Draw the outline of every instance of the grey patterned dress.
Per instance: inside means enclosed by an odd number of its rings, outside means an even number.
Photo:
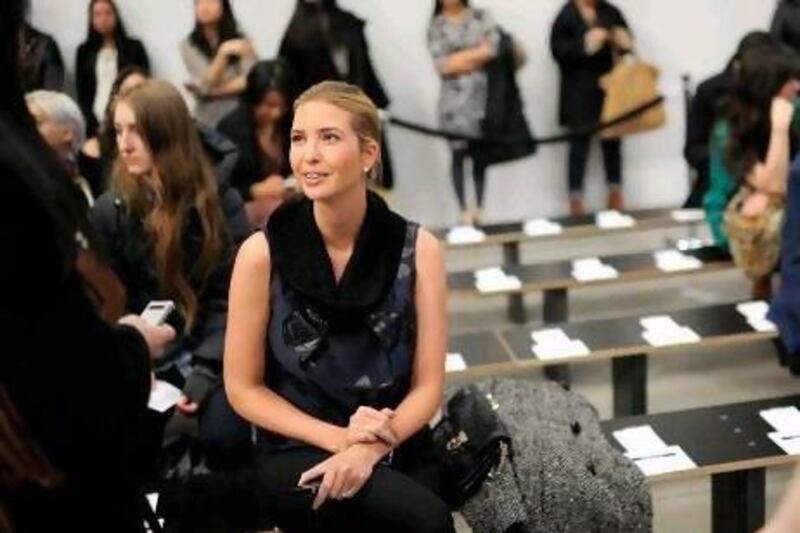
[[[438,105],[440,126],[447,131],[472,136],[481,136],[481,121],[485,115],[488,84],[487,74],[483,68],[472,72],[455,76],[442,76],[442,82]],[[438,71],[449,55],[459,51],[479,46],[484,39],[488,39],[496,54],[499,41],[499,31],[493,19],[486,11],[478,9],[468,9],[464,18],[458,22],[452,22],[439,15],[433,19],[428,30],[428,46]]]

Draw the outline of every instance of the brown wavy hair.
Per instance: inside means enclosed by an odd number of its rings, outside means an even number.
[[[149,177],[131,176],[118,156],[114,166],[113,187],[126,199],[133,214],[142,217],[152,241],[158,279],[162,289],[174,300],[177,308],[186,320],[187,330],[191,328],[198,311],[198,300],[221,255],[225,225],[217,191],[216,181],[186,104],[174,86],[164,81],[151,79],[118,100],[129,106],[134,114],[138,130],[153,159],[153,169]],[[199,252],[192,265],[184,265],[183,233],[187,226],[196,223],[202,227],[202,240]]]

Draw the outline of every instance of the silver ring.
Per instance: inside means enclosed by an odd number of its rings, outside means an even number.
[[[342,496],[344,498],[350,498],[354,495],[354,491],[350,490],[343,493]]]

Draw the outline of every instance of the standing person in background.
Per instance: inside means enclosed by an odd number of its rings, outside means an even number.
[[[800,0],[779,0],[771,23],[770,32],[773,38],[779,43],[790,47],[796,54],[800,54]]]
[[[289,145],[288,141],[292,117],[292,105],[297,93],[295,79],[285,61],[280,59],[273,61],[261,61],[252,68],[247,79],[247,89],[242,93],[239,107],[224,117],[218,126],[218,131],[236,144],[239,151],[239,158],[231,180],[233,186],[237,188],[245,201],[249,219],[253,227],[260,227],[268,216],[282,201],[286,192],[284,181],[291,173],[288,154]]]
[[[5,78],[0,87],[0,222],[0,240],[14,252],[13,260],[0,262],[0,333],[5,351],[0,359],[0,528],[4,531],[89,531],[142,532],[143,494],[139,474],[141,456],[137,447],[145,418],[151,378],[150,356],[159,353],[175,334],[169,326],[150,326],[137,316],[124,317],[116,327],[101,319],[86,288],[91,280],[76,267],[81,256],[91,248],[90,230],[83,217],[81,207],[73,203],[68,181],[58,160],[39,135],[25,105],[21,89],[18,33],[22,23],[22,1],[6,0],[0,3],[0,70]]]
[[[109,100],[112,85],[119,71],[130,65],[135,65],[149,72],[149,61],[145,48],[139,40],[128,37],[117,7],[114,0],[91,0],[89,4],[89,22],[86,40],[78,47],[76,58],[76,79],[78,102],[86,121],[88,137],[95,136],[99,123],[103,120]]]
[[[62,91],[64,82],[64,66],[62,56],[57,44],[51,36],[33,27],[28,20],[30,13],[30,0],[25,0],[25,21],[20,31],[20,49],[23,91],[27,93],[35,90],[42,89],[54,91]]]
[[[380,110],[388,109],[390,101],[373,67],[365,34],[365,21],[338,7],[336,0],[297,0],[295,10],[280,46],[279,55],[286,60],[297,78],[299,91],[305,91],[313,85],[328,80],[344,81],[360,87]],[[379,187],[392,189],[394,181],[393,167],[385,137],[381,141],[383,160],[383,173]]]
[[[482,136],[482,122],[485,116],[488,92],[488,78],[484,66],[496,56],[499,39],[498,29],[490,15],[484,10],[470,8],[468,0],[436,0],[432,19],[428,31],[428,46],[438,72],[442,79],[438,108],[440,125],[445,131],[476,137]],[[486,168],[466,141],[450,141],[452,154],[451,175],[460,210],[460,224],[472,224],[481,221],[484,196]],[[474,180],[477,205],[475,209],[468,209],[464,189],[464,166],[467,158],[472,160],[472,175]]]
[[[246,75],[258,59],[250,41],[240,32],[229,0],[194,0],[195,24],[193,31],[181,44],[180,51],[191,80],[185,85],[196,98],[195,116],[200,122],[215,128],[220,119],[236,107],[239,95],[246,89]]]
[[[559,118],[561,124],[571,129],[586,127],[597,123],[601,116],[604,98],[604,92],[599,83],[600,78],[614,67],[615,55],[633,50],[633,40],[626,21],[620,10],[605,0],[568,0],[554,21],[550,39],[551,51],[561,71]],[[583,189],[584,179],[592,136],[582,136],[570,142],[568,161],[569,206],[571,215],[584,214]],[[620,209],[624,206],[621,191],[622,175],[621,144],[619,138],[601,140],[601,144],[608,188],[607,208]]]

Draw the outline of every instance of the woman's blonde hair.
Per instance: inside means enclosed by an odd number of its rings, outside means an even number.
[[[315,101],[321,101],[339,108],[347,112],[352,116],[351,125],[358,137],[362,148],[369,143],[375,143],[378,149],[378,156],[376,162],[367,172],[367,178],[374,185],[380,185],[382,176],[381,143],[382,130],[378,109],[369,97],[357,86],[337,81],[324,81],[309,88],[296,99],[294,106],[295,111],[304,104]]]
[[[127,199],[134,214],[144,217],[146,228],[153,240],[157,276],[161,286],[175,301],[178,309],[186,319],[187,329],[191,327],[198,311],[198,300],[221,255],[226,228],[218,196],[216,180],[205,154],[194,123],[187,107],[179,92],[168,82],[150,79],[120,98],[116,105],[123,102],[130,107],[135,117],[136,125],[153,160],[153,180],[129,175],[127,168],[118,157],[114,166],[113,187]],[[202,240],[197,258],[185,271],[183,233],[187,226],[196,224],[202,229]]]

